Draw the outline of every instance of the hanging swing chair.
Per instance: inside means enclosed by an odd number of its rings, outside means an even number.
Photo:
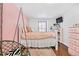
[[[1,41],[2,43],[2,54],[0,55],[5,56],[29,56],[30,54],[26,47],[19,43],[14,41],[6,40]]]
[[[16,26],[14,36],[12,41],[10,40],[4,40],[0,41],[0,47],[1,47],[0,51],[0,55],[5,56],[17,56],[15,55],[22,56],[30,56],[29,49],[28,51],[28,46],[25,46],[19,43],[19,39],[17,40],[18,42],[15,41],[15,36],[17,29],[19,26],[18,26],[20,15],[21,13],[22,15],[23,27],[24,29],[24,22],[23,15],[22,8],[20,8],[19,14]],[[26,35],[25,34],[25,36],[26,36]],[[27,45],[27,44],[26,43],[26,45]]]

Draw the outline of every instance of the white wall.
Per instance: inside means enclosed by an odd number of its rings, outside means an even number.
[[[29,19],[29,25],[32,29],[34,32],[38,32],[38,21],[47,21],[47,31],[51,31],[49,29],[51,25],[52,25],[56,22],[55,19]]]
[[[79,6],[78,5],[76,6],[71,9],[69,10],[71,11],[69,11],[63,15],[64,20],[63,24],[64,34],[64,38],[63,36],[64,40],[63,39],[64,42],[63,43],[68,46],[69,39],[68,36],[69,36],[68,33],[69,28],[67,27],[72,27],[73,25],[74,24],[79,23]]]
[[[76,6],[72,6],[74,7],[72,8],[66,12],[62,15],[59,16],[63,16],[63,21],[64,19],[62,26],[63,24],[62,28],[63,26],[63,35],[64,33],[63,38],[63,43],[68,46],[69,39],[68,36],[69,36],[68,33],[69,28],[67,27],[70,27],[74,24],[79,23],[79,6],[77,4]],[[40,19],[29,19],[29,24],[34,32],[38,32],[38,22]],[[47,31],[49,31],[49,27],[54,23],[55,23],[55,19],[51,19],[43,20],[41,19],[41,21],[47,21]]]

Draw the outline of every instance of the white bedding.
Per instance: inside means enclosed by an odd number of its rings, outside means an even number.
[[[46,47],[55,46],[56,50],[58,50],[58,39],[57,41],[58,37],[55,36],[57,36],[57,32],[47,32],[45,33],[41,33],[44,35],[42,37],[47,35],[48,36],[49,36],[51,37],[44,37],[46,38],[40,39],[36,39],[35,40],[36,36],[34,36],[35,38],[34,37],[32,41],[32,39],[30,40],[28,39],[27,41],[28,47]],[[24,38],[20,38],[19,42],[25,46],[27,46],[26,43],[26,39]],[[22,30],[19,30],[20,32],[19,31],[20,35],[22,35]],[[35,35],[38,34],[41,34],[39,32],[37,33],[37,31]],[[53,35],[54,33],[56,35]],[[53,36],[50,36],[50,35],[51,35]],[[40,35],[38,35],[38,36],[39,36]],[[20,37],[21,37],[22,36],[20,36]]]
[[[41,40],[35,40],[37,39],[33,40],[27,40],[28,46],[29,47],[46,47],[55,46],[56,42],[56,38],[47,38],[49,39]],[[21,39],[20,42],[22,44],[26,46],[26,40],[25,39]]]

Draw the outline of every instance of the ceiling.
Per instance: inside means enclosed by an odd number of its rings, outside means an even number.
[[[19,3],[15,5],[17,5],[17,7],[21,7],[23,10],[24,14],[25,14],[30,18],[53,18],[61,16],[70,10],[72,10],[70,9],[74,7],[73,6],[77,5],[73,3]]]

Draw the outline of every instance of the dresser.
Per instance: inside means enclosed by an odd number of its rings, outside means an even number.
[[[69,46],[68,50],[69,54],[75,56],[79,56],[79,28],[77,27],[70,27],[69,30],[68,34],[69,32]]]

